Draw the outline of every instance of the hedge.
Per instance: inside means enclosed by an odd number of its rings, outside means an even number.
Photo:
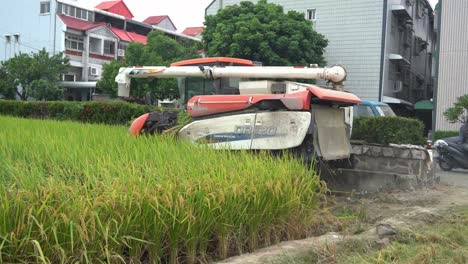
[[[435,131],[433,134],[433,141],[435,142],[437,140],[445,138],[454,137],[459,136],[459,131]]]
[[[0,100],[0,115],[4,115],[27,118],[53,119],[78,121],[88,123],[115,124],[126,124],[133,119],[145,113],[162,110],[154,106],[136,104],[121,102],[78,102],[56,101],[39,102],[37,101],[6,101]]]
[[[352,140],[363,140],[369,143],[387,145],[391,143],[398,144],[424,145],[426,141],[423,135],[424,131],[424,126],[422,122],[415,119],[400,117],[358,117],[354,119],[352,133]]]

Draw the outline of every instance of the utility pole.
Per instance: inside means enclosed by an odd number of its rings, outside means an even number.
[[[5,62],[8,58],[7,55],[7,48],[11,41],[11,35],[7,34],[3,36],[5,37],[5,60],[4,58]]]
[[[19,54],[20,50],[20,42],[19,44],[20,38],[20,34],[18,33],[15,33],[14,36],[13,34],[15,43],[14,50],[14,55],[15,57],[17,53],[17,49]]]

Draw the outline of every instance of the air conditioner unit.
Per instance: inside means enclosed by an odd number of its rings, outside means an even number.
[[[124,57],[125,55],[125,50],[123,49],[118,49],[117,52],[119,57]]]
[[[97,76],[99,75],[98,72],[98,68],[94,67],[89,67],[89,74],[93,76]]]

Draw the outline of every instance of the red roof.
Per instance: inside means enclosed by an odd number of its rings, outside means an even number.
[[[182,34],[190,36],[195,37],[201,33],[202,31],[203,33],[204,27],[187,27],[182,33]]]
[[[164,16],[151,16],[144,20],[143,22],[149,24],[158,24],[164,20],[165,18],[169,18],[168,17],[167,15],[162,15]]]
[[[171,64],[171,66],[181,66],[200,65],[204,65],[218,63],[231,64],[237,66],[253,66],[254,64],[252,61],[243,59],[227,57],[209,57],[207,58],[202,58],[185,60],[177,62]]]
[[[116,5],[119,1],[106,1],[101,3],[96,6],[97,9],[106,10],[111,8]]]
[[[143,22],[144,23],[152,25],[157,25],[163,21],[163,20],[167,18],[173,26],[176,31],[177,29],[176,27],[169,16],[165,15],[160,15],[162,16],[151,16],[145,19]]]
[[[87,21],[71,17],[63,15],[59,15],[60,18],[67,27],[70,28],[78,30],[82,30],[84,31],[100,26],[105,24],[104,22],[94,23]]]
[[[123,1],[124,0],[118,0],[116,1],[107,1],[103,2],[96,6],[97,9],[99,9],[123,16],[131,20],[134,16]]]
[[[113,27],[108,28],[117,36],[120,40],[128,42],[136,42],[141,43],[146,45],[147,41],[147,37],[146,36],[131,32],[130,32],[120,29],[115,28]]]

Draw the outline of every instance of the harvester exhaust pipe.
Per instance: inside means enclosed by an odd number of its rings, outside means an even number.
[[[332,83],[335,89],[341,90],[343,82],[346,80],[347,73],[343,66],[336,65],[330,68],[308,68],[286,67],[273,66],[253,67],[239,66],[217,67],[203,66],[205,67],[193,66],[181,66],[165,67],[161,66],[120,68],[119,73],[114,80],[118,83],[118,96],[124,97],[128,97],[130,92],[130,86],[131,78],[167,78],[190,77],[199,77],[208,79],[225,78],[233,77],[238,78],[288,79],[315,79],[326,80]]]

